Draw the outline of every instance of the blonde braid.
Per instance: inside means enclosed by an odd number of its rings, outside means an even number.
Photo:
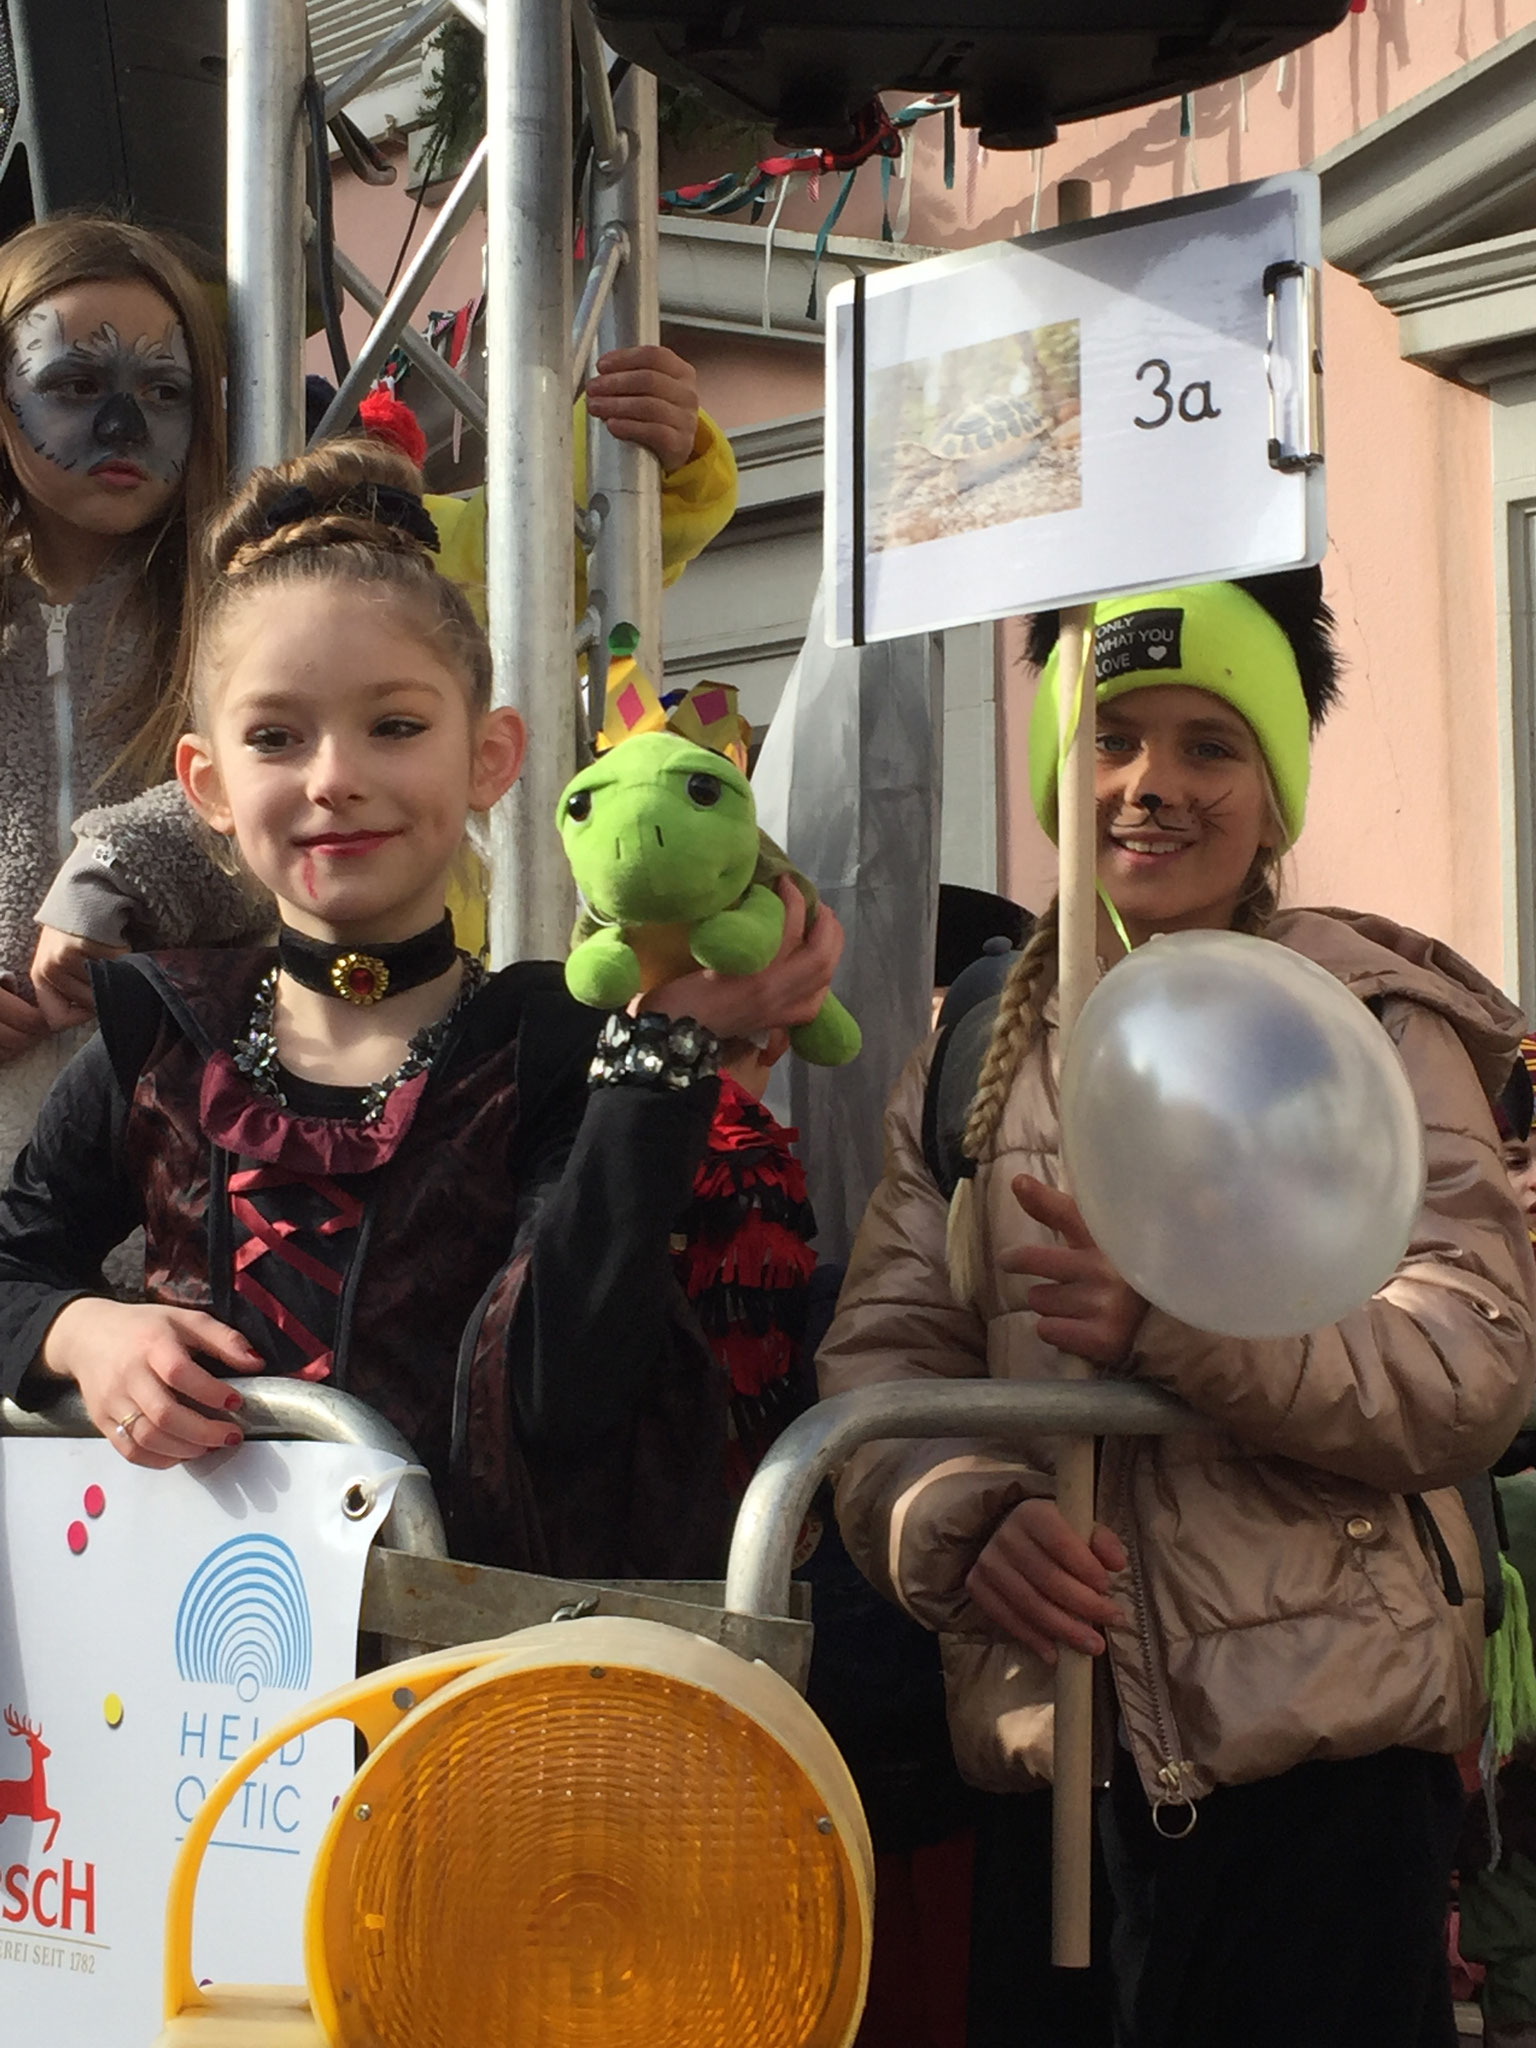
[[[1046,1000],[1055,981],[1059,930],[1059,902],[1053,898],[1013,966],[1000,996],[998,1013],[984,1058],[960,1147],[967,1162],[980,1163],[991,1146],[1023,1057],[1039,1034]],[[959,1304],[973,1303],[980,1280],[981,1218],[973,1174],[960,1178],[951,1199],[946,1229],[946,1253],[951,1290]]]

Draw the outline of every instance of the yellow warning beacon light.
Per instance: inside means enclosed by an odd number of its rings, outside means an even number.
[[[593,1616],[396,1664],[329,1695],[271,1733],[217,1784],[189,1830],[173,1878],[168,1910],[167,2023],[156,2048],[631,2048],[849,2048],[865,2002],[872,1923],[873,1861],[854,1783],[824,1727],[787,1681],[707,1640],[655,1622]],[[197,1986],[190,1955],[194,1898],[203,1855],[236,1789],[266,1756],[319,1722],[351,1719],[372,1746],[326,1830],[311,1882],[306,1915],[306,1988]]]

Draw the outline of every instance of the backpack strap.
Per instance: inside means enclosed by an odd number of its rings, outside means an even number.
[[[942,1196],[949,1202],[967,1167],[962,1140],[1001,999],[995,994],[974,1005],[941,1030],[931,1065],[923,1103],[922,1144],[924,1160]]]

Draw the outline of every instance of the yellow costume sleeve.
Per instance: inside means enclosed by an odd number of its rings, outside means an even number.
[[[733,451],[722,429],[702,410],[698,417],[693,453],[686,465],[663,475],[661,491],[662,548],[664,583],[670,586],[723,528],[736,511],[738,475]],[[574,478],[576,501],[584,506],[589,495],[586,471],[587,417],[584,398],[577,403],[574,425]],[[584,565],[577,563],[578,611],[585,607]]]
[[[731,519],[737,506],[738,480],[734,454],[722,429],[701,411],[691,461],[663,476],[661,496],[663,576],[671,585]],[[486,502],[483,486],[463,497],[430,495],[424,500],[441,536],[438,570],[463,589],[481,623],[485,624]],[[485,878],[482,866],[467,845],[450,884],[449,903],[459,944],[473,953],[483,952],[486,938]],[[584,504],[587,496],[586,462],[587,418],[584,398],[575,407],[573,476],[575,501]],[[586,606],[586,567],[577,549],[575,606],[578,617]]]
[[[663,476],[661,496],[663,582],[671,585],[729,521],[736,509],[738,482],[735,458],[725,434],[707,414],[700,412],[692,459],[680,468]],[[463,497],[427,496],[426,506],[437,525],[442,545],[437,567],[464,589],[483,624],[486,565],[486,502],[483,487]],[[585,400],[577,403],[574,424],[573,479],[576,503],[587,502]],[[586,606],[585,565],[578,550],[576,573],[576,609],[579,614]]]

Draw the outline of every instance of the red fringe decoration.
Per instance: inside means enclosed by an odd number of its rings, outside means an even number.
[[[674,1255],[677,1274],[738,1396],[754,1397],[785,1376],[794,1362],[803,1322],[805,1290],[817,1259],[807,1240],[814,1232],[803,1167],[790,1148],[797,1133],[782,1126],[746,1091],[725,1075],[707,1150],[695,1177],[693,1203],[679,1227],[687,1236],[687,1247]]]
[[[386,389],[379,387],[370,392],[359,404],[358,417],[367,433],[398,448],[420,469],[425,463],[428,451],[427,437],[412,409]]]

